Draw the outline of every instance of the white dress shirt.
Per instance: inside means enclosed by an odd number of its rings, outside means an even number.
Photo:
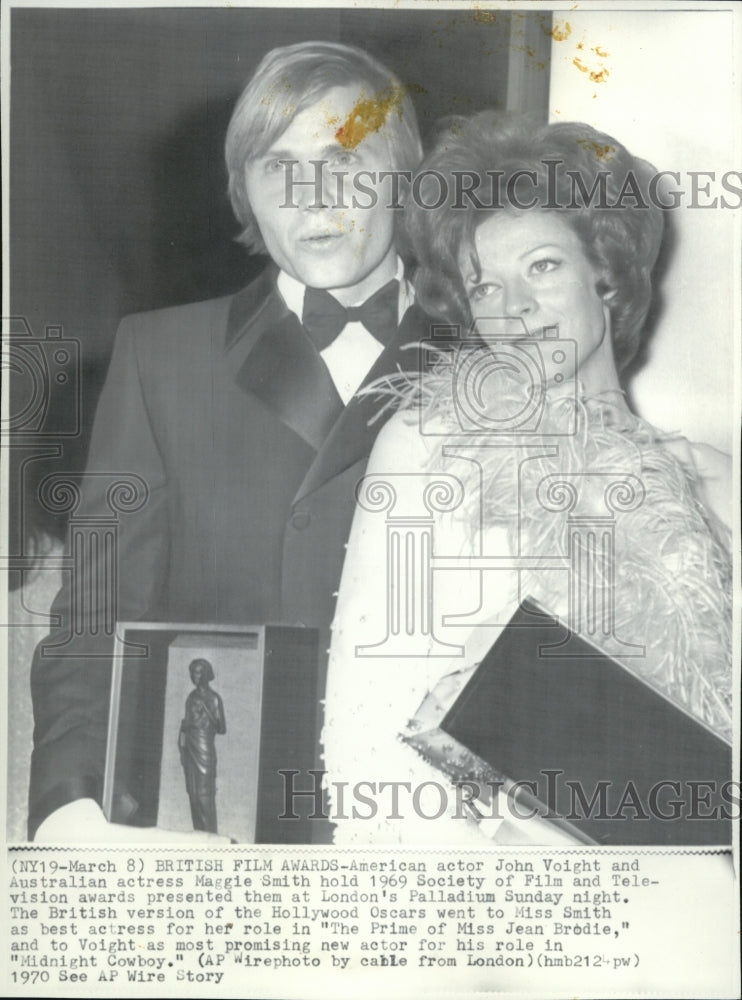
[[[370,333],[359,320],[347,323],[335,340],[319,353],[329,371],[338,393],[344,404],[348,403],[385,347]],[[302,320],[305,285],[282,270],[278,274],[277,287],[288,308]],[[399,281],[398,324],[413,301],[412,289],[404,278],[404,270],[402,260],[398,257],[395,278]],[[367,298],[378,290],[373,288]],[[386,284],[385,280],[380,282],[379,288]]]

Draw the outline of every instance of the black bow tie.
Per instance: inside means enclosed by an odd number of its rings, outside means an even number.
[[[331,344],[349,322],[359,321],[379,341],[386,346],[397,329],[398,313],[398,281],[393,279],[376,292],[360,306],[344,307],[326,290],[307,287],[305,291],[302,319],[302,323],[319,352]]]

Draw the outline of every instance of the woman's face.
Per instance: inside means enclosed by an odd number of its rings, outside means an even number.
[[[607,332],[607,307],[595,288],[599,277],[585,255],[579,238],[566,221],[555,213],[532,210],[502,212],[488,217],[476,230],[474,242],[481,272],[478,276],[467,254],[462,254],[459,262],[473,317],[479,320],[491,320],[479,325],[485,335],[512,336],[524,342],[528,338],[543,337],[539,344],[547,381],[559,383],[579,371],[580,378],[597,390],[605,387],[603,372],[608,355],[612,366],[612,353]],[[553,339],[558,335],[565,348],[554,346]]]

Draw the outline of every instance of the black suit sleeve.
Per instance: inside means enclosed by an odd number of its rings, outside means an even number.
[[[64,583],[52,606],[52,632],[35,650],[31,678],[35,725],[29,798],[29,837],[50,812],[79,797],[101,798],[110,691],[111,659],[116,621],[135,620],[147,615],[155,605],[167,570],[168,552],[167,481],[141,382],[136,341],[148,331],[136,316],[123,321],[117,335],[112,360],[96,414],[86,469],[79,484],[79,499],[70,512],[67,556],[72,568],[64,570]]]

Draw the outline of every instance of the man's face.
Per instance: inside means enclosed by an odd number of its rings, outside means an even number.
[[[351,84],[329,90],[318,102],[299,114],[263,155],[246,165],[246,190],[268,252],[278,266],[305,285],[331,290],[344,305],[357,304],[395,274],[394,215],[380,189],[373,205],[371,196],[362,194],[353,187],[353,177],[361,171],[377,173],[393,167],[384,129],[369,132],[354,148],[346,148],[336,137],[358,101],[370,98],[360,85]],[[309,162],[314,160],[326,161],[324,169]],[[290,168],[281,162],[288,160],[298,161]],[[367,175],[362,180],[366,187],[373,186]],[[353,207],[353,194],[361,205]]]

